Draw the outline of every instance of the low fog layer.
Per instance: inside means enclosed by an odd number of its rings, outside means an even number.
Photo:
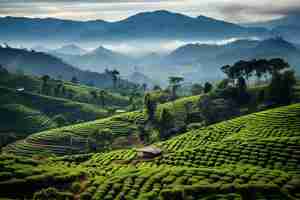
[[[169,76],[183,76],[187,82],[197,82],[205,80],[209,80],[213,81],[221,79],[224,75],[220,69],[223,65],[232,64],[239,60],[249,60],[259,58],[265,58],[278,57],[286,59],[293,66],[300,66],[300,50],[299,45],[277,37],[269,39],[249,38],[232,38],[224,40],[202,40],[185,41],[181,40],[137,41],[131,41],[120,43],[99,43],[95,42],[87,43],[61,43],[57,44],[53,43],[27,43],[23,44],[9,43],[7,45],[19,48],[21,47],[34,50],[38,52],[45,52],[60,59],[66,63],[80,69],[85,70],[102,73],[107,69],[116,69],[120,72],[122,77],[129,80],[136,79],[150,83],[157,83],[166,86]],[[295,71],[300,71],[297,67]]]
[[[12,47],[17,48],[23,48],[39,50],[46,51],[51,51],[67,46],[71,45],[75,45],[88,52],[91,52],[99,47],[103,47],[110,50],[129,56],[136,58],[150,54],[154,53],[162,55],[168,54],[178,48],[188,44],[197,44],[220,45],[224,45],[240,40],[246,40],[244,39],[253,40],[261,40],[255,36],[250,38],[233,38],[221,40],[193,40],[187,41],[180,40],[158,41],[132,41],[116,43],[102,43],[98,42],[72,43],[57,43],[53,42],[49,43],[44,42],[39,42],[37,41],[33,43],[31,41],[30,43],[26,42],[22,43],[16,42],[12,42],[1,41],[2,44],[7,44]]]

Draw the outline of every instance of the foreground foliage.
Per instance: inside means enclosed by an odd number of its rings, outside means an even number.
[[[163,154],[153,159],[147,159],[138,156],[137,149],[118,150],[102,153],[55,157],[45,160],[27,159],[3,154],[0,158],[0,166],[1,170],[0,181],[1,188],[6,188],[0,197],[13,198],[58,199],[89,199],[93,200],[102,199],[108,200],[135,199],[143,200],[192,199],[282,199],[300,199],[300,103],[294,105],[278,108],[245,116],[188,132],[184,134],[155,145],[163,149]],[[17,187],[24,192],[16,192],[11,189]]]

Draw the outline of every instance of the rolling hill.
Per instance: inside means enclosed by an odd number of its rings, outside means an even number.
[[[0,101],[0,132],[1,146],[5,145],[34,133],[62,126],[69,124],[73,124],[103,118],[109,116],[109,114],[106,110],[94,105],[76,102],[69,100],[41,95],[25,91],[19,92],[13,89],[0,86],[0,92],[1,96]]]
[[[134,60],[129,57],[124,55],[105,48],[103,46],[99,46],[99,47],[90,52],[83,54],[76,55],[70,56],[70,54],[59,54],[55,53],[54,55],[58,56],[66,62],[81,69],[99,72],[103,72],[108,68],[116,68],[123,73],[128,73],[131,69],[133,65],[133,61]]]
[[[19,49],[8,47],[0,47],[0,64],[5,68],[12,72],[21,71],[26,74],[37,75],[37,76],[48,75],[54,78],[60,77],[65,80],[69,81],[75,76],[81,83],[88,84],[92,82],[96,86],[103,88],[107,88],[112,87],[113,84],[110,75],[103,73],[99,73],[87,71],[84,71],[67,64],[60,59],[54,56],[45,53],[26,50],[27,49]],[[124,80],[120,80],[120,84],[131,86],[130,82]]]
[[[21,104],[4,104],[0,106],[0,122],[1,120],[0,127],[0,146],[2,147],[7,145],[7,144],[15,142],[17,140],[22,139],[33,133],[42,131],[58,127],[59,125],[55,122],[55,118],[51,118],[37,110],[25,106]]]
[[[273,32],[274,34],[279,35],[289,40],[290,41],[299,43],[300,41],[298,37],[298,36],[300,33],[299,19],[300,15],[296,13],[292,14],[290,14],[278,19],[268,21],[264,22],[248,24],[245,24],[246,27],[262,27],[267,28]]]
[[[145,112],[141,111],[136,111],[94,121],[60,128],[34,134],[25,139],[8,146],[3,150],[6,152],[14,153],[18,155],[32,155],[46,152],[51,154],[62,155],[84,153],[92,151],[103,151],[111,149],[118,149],[123,147],[143,145],[143,138],[148,137],[148,140],[159,140],[160,136],[157,132],[146,128],[149,124],[147,121],[147,116]],[[190,107],[196,107],[200,97],[197,96],[180,99],[174,102],[159,105],[155,115],[156,120],[159,121],[160,115],[163,109],[167,109],[172,117],[172,121],[170,127],[178,131],[184,129],[187,124],[187,117],[191,114],[193,109],[187,109],[187,104]]]
[[[37,197],[68,198],[93,199],[136,199],[140,200],[197,199],[205,200],[212,199],[279,199],[294,200],[299,198],[300,181],[299,177],[300,119],[300,104],[294,104],[229,120],[189,132],[156,144],[162,151],[161,155],[151,159],[141,157],[136,148],[76,156],[68,156],[39,161],[8,155],[2,155],[0,161],[1,170],[0,181],[1,188],[5,188],[0,197],[11,198]],[[17,186],[24,192],[16,193],[11,189]],[[17,174],[18,178],[14,178]]]
[[[34,109],[39,110],[52,116],[62,113],[64,113],[68,121],[74,122],[82,120],[85,121],[92,120],[101,117],[107,116],[106,111],[94,105],[76,102],[60,98],[51,97],[34,93],[24,91],[22,92],[17,92],[16,90],[4,87],[0,87],[1,98],[0,101],[1,104],[21,104],[30,107]]]
[[[184,76],[186,79],[192,81],[206,79],[211,76],[213,80],[220,79],[223,75],[219,68],[225,64],[232,64],[239,60],[248,60],[266,58],[282,58],[289,62],[298,74],[299,73],[300,59],[300,51],[297,46],[281,38],[272,38],[260,41],[256,40],[238,40],[228,44],[222,45],[192,44],[185,45],[175,50],[158,62],[156,66],[164,66],[164,70],[166,69],[170,70],[179,68],[185,71]],[[193,69],[190,73],[188,66]]]
[[[106,90],[101,90],[100,88],[79,84],[74,83],[67,81],[58,80],[50,78],[47,83],[50,88],[47,95],[49,96],[63,98],[78,102],[92,104],[101,105],[102,104],[100,100],[95,98],[91,93],[94,92],[97,94],[99,94],[104,91],[105,93],[104,98],[105,108],[111,107],[124,108],[130,105],[129,98],[126,96],[121,96],[120,94]],[[42,91],[43,81],[41,77],[26,75],[10,73],[0,73],[0,86],[2,86],[15,89],[24,88],[24,90],[34,93],[41,93]],[[59,85],[61,85],[59,92],[55,92]]]

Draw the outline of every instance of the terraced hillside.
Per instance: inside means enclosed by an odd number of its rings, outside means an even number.
[[[50,78],[47,83],[51,89],[48,93],[49,96],[60,97],[84,103],[95,104],[101,104],[100,101],[95,101],[91,93],[93,91],[99,94],[102,90],[98,88],[80,84],[75,84],[71,82],[56,80]],[[19,88],[24,88],[28,91],[34,93],[40,93],[42,88],[43,82],[42,78],[34,76],[17,74],[9,73],[0,73],[0,86],[16,89]],[[129,105],[129,98],[122,96],[117,93],[115,93],[105,90],[104,99],[106,106],[110,106],[125,107]],[[57,94],[53,91],[60,85],[65,90],[64,94]]]
[[[20,104],[33,109],[40,111],[45,114],[51,117],[59,114],[63,114],[67,121],[73,123],[77,121],[88,121],[107,116],[107,112],[99,107],[88,104],[80,103],[60,98],[56,98],[37,94],[29,92],[17,92],[16,90],[0,86],[0,95],[1,93],[0,105],[11,104]]]
[[[22,105],[16,104],[7,104],[0,107],[1,123],[3,123],[0,128],[0,132],[9,131],[22,132],[26,134],[36,132],[47,129],[54,128],[58,125],[46,115],[36,110],[31,109]]]
[[[53,158],[49,160],[39,161],[34,161],[6,155],[0,156],[0,184],[1,188],[6,188],[0,197],[13,198],[22,198],[26,195],[29,199],[34,195],[35,199],[49,198],[64,199],[68,197],[76,199],[87,199],[95,200],[102,199],[111,200],[132,199],[145,200],[188,200],[239,199],[246,200],[250,199],[271,200],[295,200],[300,198],[300,103],[289,106],[274,109],[237,118],[186,133],[155,145],[163,150],[161,155],[151,159],[139,156],[136,149],[117,150],[106,153],[101,153]],[[24,189],[24,193],[15,193],[11,188],[17,186]],[[54,174],[54,169],[61,167],[66,175],[60,174],[60,170]],[[48,181],[54,183],[50,185]]]
[[[109,116],[108,112],[97,106],[75,102],[64,99],[45,96],[27,92],[17,92],[16,90],[3,87],[0,87],[0,96],[1,94],[0,103],[0,147],[17,140],[22,139],[33,133],[41,132],[42,131],[59,127],[67,124],[71,124],[103,118]]]
[[[142,111],[137,111],[114,116],[110,118],[101,119],[96,121],[78,124],[42,132],[34,134],[23,140],[17,142],[6,147],[4,151],[20,155],[35,155],[41,153],[46,153],[59,155],[63,155],[80,153],[84,153],[92,151],[101,151],[113,149],[117,149],[132,146],[137,146],[142,145],[141,134],[143,132],[150,137],[159,137],[155,133],[140,129],[147,125],[147,115]],[[162,104],[158,106],[156,113],[157,122],[159,119],[160,114],[164,108],[172,115],[172,124],[177,127],[177,129],[183,128],[186,124],[187,116],[199,102],[200,96],[194,96],[192,97],[184,98],[171,103]],[[191,109],[187,110],[185,105],[190,105]]]
[[[100,94],[102,90],[98,88],[84,85],[76,84],[69,82],[64,82],[64,86],[66,87],[66,90],[72,91],[75,95],[74,97],[77,101],[82,102],[96,104],[100,104],[99,100],[96,102],[92,100],[94,98],[91,94],[92,91],[94,91],[99,94]],[[128,96],[123,96],[117,93],[106,90],[104,90],[105,92],[104,98],[105,106],[116,107],[124,107],[129,106],[130,102]],[[84,97],[86,98],[81,98]]]
[[[35,132],[39,132],[45,130],[58,127],[57,123],[46,115],[40,112],[41,111],[34,110],[25,106],[17,104],[7,104],[5,105],[0,105],[0,119],[1,123],[0,128],[0,145],[1,147],[13,142],[19,139],[24,138],[30,134]]]
[[[297,81],[297,83],[295,87],[295,101],[300,102],[300,78],[298,78]]]

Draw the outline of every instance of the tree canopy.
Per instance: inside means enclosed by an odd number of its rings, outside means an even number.
[[[226,65],[221,68],[222,71],[231,79],[237,79],[241,77],[248,79],[249,78],[254,75],[258,77],[259,78],[263,75],[269,74],[273,74],[274,72],[282,70],[290,67],[289,64],[282,59],[280,58],[269,59],[271,60],[263,59],[256,60],[258,59],[256,59],[248,61],[242,61],[244,60],[239,61],[232,65]]]
[[[172,98],[175,99],[177,95],[176,93],[178,88],[182,85],[179,84],[184,81],[184,78],[182,77],[172,76],[170,77],[169,78],[169,82],[170,86],[172,89]]]

